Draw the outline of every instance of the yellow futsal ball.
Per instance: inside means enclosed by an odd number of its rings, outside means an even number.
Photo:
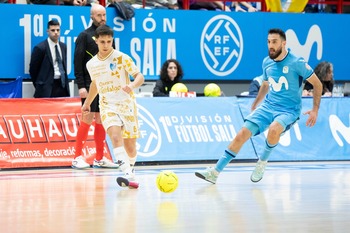
[[[176,190],[178,186],[178,178],[176,174],[172,171],[166,170],[165,171],[161,171],[158,175],[156,179],[156,184],[158,189],[163,192],[166,193],[170,193]]]
[[[217,97],[221,95],[221,90],[219,86],[217,84],[213,83],[210,83],[206,85],[204,89],[204,95],[208,97]]]
[[[173,85],[171,89],[171,91],[178,92],[188,92],[188,89],[185,84],[181,83],[177,83]]]

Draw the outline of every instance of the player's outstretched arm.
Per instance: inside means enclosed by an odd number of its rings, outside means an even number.
[[[129,93],[134,89],[140,87],[144,82],[144,76],[140,73],[136,73],[138,74],[134,75],[134,81],[132,82],[130,82],[130,84],[122,88],[125,92]]]
[[[269,85],[267,81],[263,81],[262,85],[261,85],[258,93],[251,107],[251,111],[254,111],[256,108],[261,102],[265,97],[269,90]]]
[[[306,112],[303,114],[308,114],[309,116],[306,122],[306,126],[310,127],[314,126],[317,120],[318,112],[320,104],[322,92],[322,84],[316,74],[314,73],[311,77],[306,80],[311,83],[313,86],[313,109]]]
[[[90,106],[92,102],[95,98],[98,93],[98,92],[95,81],[92,81],[90,85],[89,92],[85,101],[84,102],[84,103],[82,107],[82,112],[85,113],[89,113],[90,111]]]

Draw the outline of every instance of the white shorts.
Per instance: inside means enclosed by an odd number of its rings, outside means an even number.
[[[139,138],[139,129],[137,113],[137,106],[135,100],[125,100],[111,106],[100,106],[100,111],[102,123],[106,131],[109,127],[114,126],[121,126],[123,131],[123,138]]]

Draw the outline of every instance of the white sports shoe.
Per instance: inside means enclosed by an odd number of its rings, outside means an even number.
[[[79,156],[73,160],[72,163],[72,168],[77,169],[81,169],[90,168],[90,166],[85,160],[83,157],[84,156]]]
[[[215,184],[217,180],[219,173],[213,167],[209,167],[205,169],[207,170],[197,171],[196,170],[195,175],[200,178],[209,182],[213,184]]]
[[[95,159],[93,163],[93,167],[96,168],[119,168],[120,166],[119,164],[115,163],[114,163],[105,157],[104,157],[99,161]]]
[[[259,182],[263,177],[266,165],[267,165],[267,161],[263,161],[259,160],[257,163],[255,168],[251,176],[251,181],[254,182]]]
[[[133,171],[130,173],[126,173],[124,176],[124,178],[128,179],[130,181],[135,181],[136,179],[135,178],[135,174]]]
[[[139,183],[136,181],[135,176],[134,170],[131,171],[133,172],[128,173],[124,173],[126,174],[122,177],[118,177],[116,181],[117,181],[118,185],[122,187],[127,187],[131,189],[137,189],[139,187]]]

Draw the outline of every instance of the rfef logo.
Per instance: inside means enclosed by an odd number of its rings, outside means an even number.
[[[224,15],[217,15],[209,20],[206,24],[204,28],[201,36],[200,49],[202,58],[205,65],[209,71],[215,75],[220,76],[226,76],[232,73],[236,69],[239,64],[242,57],[243,51],[243,39],[241,31],[237,23],[233,19],[228,16]]]
[[[153,116],[147,109],[142,106],[138,104],[139,125],[140,127],[140,137],[137,142],[137,147],[138,153],[140,156],[147,157],[151,157],[156,155],[159,151],[162,143],[162,139],[160,130],[157,121]]]

